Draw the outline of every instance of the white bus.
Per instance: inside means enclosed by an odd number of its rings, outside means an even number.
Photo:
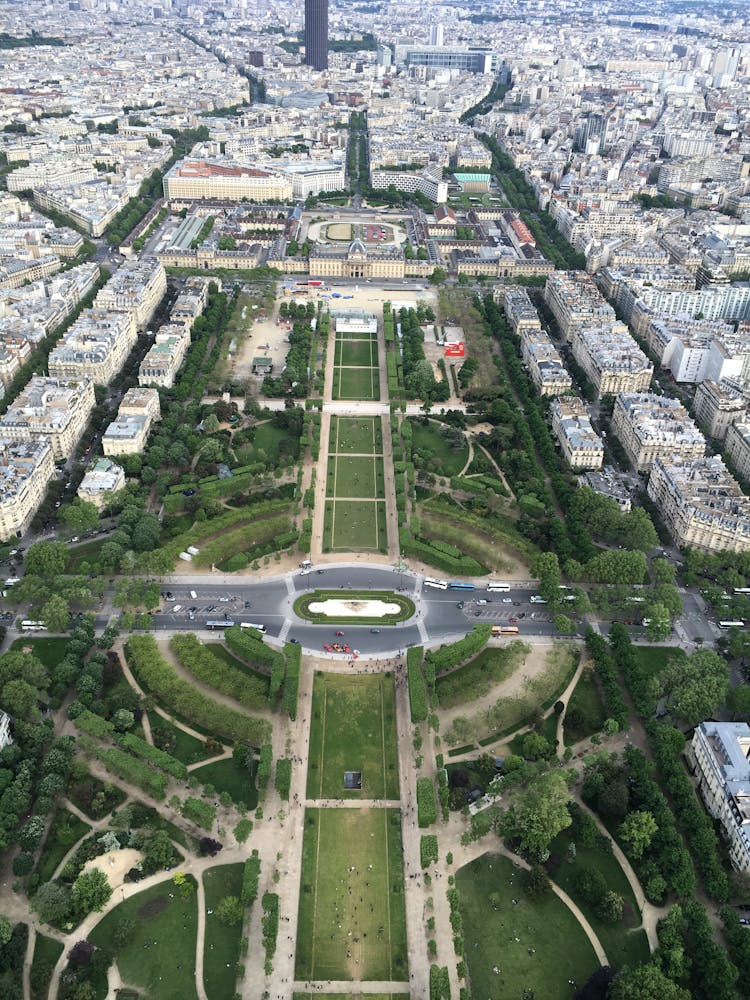
[[[442,590],[448,590],[448,581],[434,578],[427,577],[424,581],[424,586]]]
[[[487,585],[487,592],[501,592],[505,593],[510,592],[510,584],[505,582],[497,581],[489,581]]]
[[[21,629],[28,631],[41,631],[46,630],[46,626],[42,621],[26,620],[22,620],[21,625]]]
[[[718,625],[721,629],[742,628],[744,627],[744,621],[740,620],[732,620],[728,621],[719,621]]]
[[[266,627],[265,625],[247,622],[241,622],[240,627],[244,629],[253,629],[258,631],[262,633],[266,633]]]

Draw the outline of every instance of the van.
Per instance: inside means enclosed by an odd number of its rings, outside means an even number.
[[[197,594],[195,591],[191,590],[190,592],[190,596],[192,600],[196,600],[197,598]]]
[[[479,599],[475,602],[479,605],[485,605],[489,602],[485,599]]]
[[[172,609],[172,613],[176,613],[180,611],[182,609],[182,605],[176,604]]]

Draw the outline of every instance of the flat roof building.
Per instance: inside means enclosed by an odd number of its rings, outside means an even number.
[[[675,399],[650,393],[621,393],[616,397],[613,414],[612,426],[632,464],[640,472],[649,471],[657,455],[666,458],[676,456],[685,459],[702,457],[705,453],[705,440],[683,405]]]
[[[693,406],[695,417],[705,428],[710,437],[720,441],[725,439],[728,429],[733,423],[745,421],[748,413],[748,398],[742,387],[732,382],[726,381],[717,382],[706,380],[697,386]]]
[[[54,473],[54,460],[49,440],[40,436],[29,440],[10,440],[4,436],[0,436],[0,538],[3,542],[14,537],[19,537],[26,532],[35,514],[45,497],[47,486]]]
[[[84,312],[67,332],[50,353],[48,365],[50,376],[65,378],[77,378],[90,377],[95,384],[108,385],[120,372],[137,339],[135,312],[118,312],[101,309],[92,309]]]
[[[152,258],[142,260],[126,261],[98,293],[94,304],[95,308],[113,311],[133,312],[135,319],[137,330],[144,330],[151,319],[166,291],[166,274],[163,264]]]
[[[557,350],[545,331],[528,328],[523,331],[521,338],[521,354],[538,394],[551,396],[564,395],[572,390],[572,379],[567,371]]]
[[[75,380],[33,376],[0,420],[0,436],[16,441],[30,441],[43,437],[49,440],[55,461],[69,458],[74,452],[84,431],[95,403],[94,384],[90,378]]]
[[[125,486],[125,478],[124,469],[104,457],[96,462],[95,466],[85,474],[77,492],[78,497],[83,501],[93,503],[100,511],[105,505],[107,496],[116,492]]]
[[[572,469],[597,469],[602,466],[604,455],[603,443],[594,430],[584,404],[579,398],[571,396],[556,398],[551,405],[552,429],[560,444],[563,455]]]
[[[653,367],[646,356],[626,330],[613,327],[586,327],[574,329],[572,344],[573,356],[594,386],[598,397],[621,392],[641,392],[648,389],[653,373]]]

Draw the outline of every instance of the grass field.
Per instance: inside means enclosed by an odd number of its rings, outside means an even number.
[[[462,471],[468,459],[469,450],[464,436],[462,446],[457,452],[453,450],[448,440],[442,435],[439,425],[433,421],[428,422],[426,426],[420,418],[410,418],[413,437],[412,453],[426,459],[423,463],[427,471],[449,477],[457,475]]]
[[[377,342],[373,340],[350,340],[336,340],[335,345],[334,364],[343,367],[377,367],[378,359]]]
[[[380,396],[377,338],[375,334],[337,333],[335,344],[332,394],[334,400],[378,400]]]
[[[208,1000],[223,1000],[234,995],[236,976],[236,964],[239,959],[240,941],[242,934],[242,925],[226,926],[217,919],[215,911],[222,898],[228,895],[240,897],[242,885],[243,864],[237,863],[213,867],[202,873],[205,893],[206,915],[204,946],[204,968],[203,979]]]
[[[335,993],[320,993],[316,991],[314,995],[319,1000],[339,1000],[343,997],[357,998],[357,1000],[410,1000],[409,994],[391,993],[380,993],[376,994],[368,993],[353,992],[349,994]],[[293,1000],[304,1000],[313,994],[301,993],[293,993]]]
[[[61,942],[37,933],[30,973],[31,995],[33,1000],[43,1000],[47,995],[47,991],[54,967],[64,947]]]
[[[384,470],[382,457],[374,455],[369,456],[357,455],[353,456],[339,455],[329,455],[327,475],[327,496],[333,498],[364,498],[371,499],[384,496]]]
[[[204,743],[184,731],[153,711],[149,717],[153,734],[155,730],[161,731],[165,736],[156,741],[158,746],[171,754],[179,760],[186,764],[192,764],[211,756],[205,749]]]
[[[436,689],[441,707],[448,708],[468,701],[475,700],[488,694],[494,685],[504,681],[523,665],[526,655],[531,651],[531,647],[521,641],[515,640],[504,647],[486,647],[480,654],[468,663],[454,671],[437,678]]]
[[[307,809],[305,819],[296,960],[297,979],[368,980],[408,980],[400,812],[392,809]]]
[[[380,396],[378,368],[372,367],[338,367],[334,369],[332,399],[337,400],[379,400]]]
[[[352,676],[317,673],[314,680],[311,734],[309,743],[307,793],[308,798],[379,798],[398,799],[399,793],[397,742],[395,724],[395,691],[392,677],[385,675]],[[344,771],[362,771],[362,789],[345,791],[343,785]]]
[[[10,648],[14,650],[22,650],[30,646],[34,656],[50,669],[54,669],[64,656],[69,640],[65,638],[38,638],[25,637],[14,640]]]
[[[326,228],[325,232],[326,238],[332,241],[343,241],[350,242],[352,239],[352,225],[349,223],[331,223]]]
[[[195,776],[200,783],[213,785],[217,793],[226,791],[235,803],[244,802],[248,809],[253,809],[257,806],[258,795],[255,783],[255,771],[249,771],[231,758],[229,758],[196,769],[191,772],[191,776]]]
[[[472,996],[486,1000],[506,1000],[522,996],[525,990],[544,1000],[570,1000],[576,988],[581,986],[598,965],[594,952],[578,923],[562,901],[550,893],[540,900],[531,901],[521,887],[519,873],[510,860],[502,856],[485,854],[458,871],[456,879],[462,913],[465,945]],[[569,985],[572,978],[577,987]]]
[[[168,877],[164,882],[151,887],[121,903],[106,915],[88,936],[95,945],[114,953],[124,983],[144,989],[150,1000],[196,1000],[195,963],[197,924],[197,905],[195,892],[184,898]],[[119,950],[114,943],[115,929],[124,917],[134,921],[134,930],[130,943]]]
[[[571,745],[599,731],[605,720],[605,712],[593,672],[585,670],[582,674],[568,703],[563,730],[563,734],[565,746]]]
[[[331,421],[329,448],[329,454],[352,455],[377,455],[382,454],[382,431],[380,418],[372,417],[340,417],[333,415]]]
[[[346,500],[340,501],[326,500],[325,510],[323,552],[332,552],[371,550],[383,552],[387,551],[387,532],[385,502]]]

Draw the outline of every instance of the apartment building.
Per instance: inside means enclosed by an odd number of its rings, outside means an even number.
[[[727,430],[725,445],[725,453],[737,474],[746,482],[750,482],[750,423],[733,423]]]
[[[286,203],[293,199],[293,184],[291,179],[280,171],[226,162],[184,159],[176,163],[164,176],[164,196],[167,201],[186,201],[207,200],[240,201],[244,199],[257,202],[265,202],[272,198]]]
[[[687,752],[689,765],[698,782],[698,791],[710,815],[720,822],[727,841],[732,866],[741,871],[750,869],[750,727],[745,722],[718,722],[708,721],[697,726]]]
[[[73,453],[84,431],[95,403],[94,384],[90,378],[75,380],[38,376],[33,376],[0,420],[0,436],[15,441],[33,441],[41,437],[49,439],[55,461],[69,458]]]
[[[649,393],[621,393],[616,397],[611,425],[624,448],[633,466],[640,472],[649,471],[656,457],[678,456],[682,460],[702,457],[705,453],[705,440],[679,400]]]
[[[667,528],[678,546],[695,548],[705,551],[750,551],[750,498],[744,495],[720,458],[712,457],[688,460],[684,462],[667,460],[657,457],[654,462],[647,486],[648,495],[654,501]]]
[[[496,302],[502,304],[509,324],[517,336],[521,336],[526,330],[533,331],[541,331],[542,327],[536,307],[532,303],[527,291],[523,287],[509,286],[502,286],[495,291],[493,296]]]
[[[581,478],[581,486],[587,486],[599,494],[616,502],[622,513],[628,513],[632,508],[631,494],[633,487],[626,474],[619,473],[613,466],[606,466],[599,470],[588,470]]]
[[[602,441],[593,429],[584,404],[579,398],[573,396],[556,398],[551,405],[552,430],[560,444],[563,455],[572,469],[600,469],[603,463],[604,451]]]
[[[611,326],[627,330],[623,324],[617,323],[615,312],[609,304],[605,301],[590,275],[583,272],[558,272],[549,275],[544,289],[544,300],[554,315],[562,335],[571,343],[575,329],[583,325],[594,326]]]
[[[126,261],[97,295],[94,304],[94,308],[112,311],[133,312],[135,319],[136,329],[140,331],[146,328],[166,291],[166,274],[163,264],[154,259]]]
[[[442,178],[442,167],[438,164],[432,164],[419,171],[391,171],[374,169],[371,174],[371,185],[373,189],[387,190],[392,185],[399,191],[410,193],[420,192],[431,201],[438,203],[446,202],[448,197],[448,185]]]
[[[726,323],[673,317],[653,317],[646,330],[644,336],[649,349],[658,359],[662,367],[669,369],[677,382],[699,383],[705,378],[709,362],[710,347],[713,340],[733,333],[733,328]]]
[[[694,290],[643,289],[640,296],[634,305],[630,319],[634,330],[638,334],[644,333],[654,316],[693,317],[700,315],[705,319],[711,321],[730,320],[734,319],[743,320],[750,319],[750,283],[742,284],[717,284]]]
[[[170,323],[161,327],[156,335],[155,342],[144,358],[139,368],[138,382],[140,386],[158,385],[167,388],[171,387],[182,364],[190,343],[190,335],[189,328],[181,324]]]
[[[31,259],[3,258],[3,262],[0,266],[0,289],[10,289],[19,288],[31,282],[50,277],[61,268],[62,263],[58,255],[47,255]]]
[[[78,497],[83,501],[94,504],[100,511],[104,508],[108,496],[125,487],[125,474],[123,469],[108,459],[104,458],[96,462],[93,468],[86,473],[77,491]]]
[[[574,357],[594,386],[598,396],[623,392],[642,392],[648,390],[653,372],[653,366],[621,324],[616,326],[576,328],[573,334],[572,345]]]
[[[709,436],[719,441],[723,441],[731,424],[746,421],[749,407],[747,395],[738,384],[726,381],[718,382],[707,380],[697,386],[693,406],[695,417],[706,429]]]
[[[571,390],[572,380],[564,366],[561,357],[548,335],[543,330],[525,329],[521,337],[521,352],[524,363],[528,369],[534,386],[540,395],[564,395]]]
[[[54,473],[54,459],[49,440],[40,436],[27,440],[9,439],[4,433],[4,429],[0,429],[0,540],[5,541],[14,537],[20,537],[28,528],[45,495],[48,484]]]
[[[117,418],[110,423],[102,438],[102,447],[105,456],[114,456],[143,453],[153,422],[160,420],[160,405],[158,391],[154,388],[132,387],[123,397],[118,410]]]
[[[137,339],[135,316],[134,312],[117,312],[94,308],[83,313],[49,354],[49,374],[58,378],[79,378],[89,377],[97,385],[108,385],[120,372]]]
[[[133,387],[126,392],[121,401],[118,411],[118,416],[129,415],[146,415],[153,421],[158,421],[160,417],[160,402],[158,390],[151,388]]]

